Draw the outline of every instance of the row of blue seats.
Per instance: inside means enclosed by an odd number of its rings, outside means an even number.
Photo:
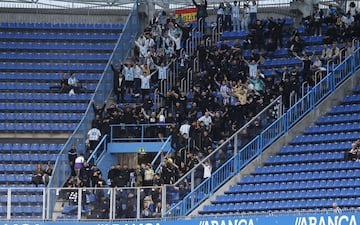
[[[211,202],[215,204],[224,203],[231,203],[252,201],[273,200],[296,199],[326,198],[347,197],[356,197],[354,198],[360,197],[360,187],[354,188],[351,187],[349,188],[322,189],[318,189],[287,191],[274,191],[255,193],[248,193],[230,194],[220,195],[216,196],[216,199]]]
[[[322,162],[329,161],[338,161],[344,159],[344,153],[342,152],[332,152],[324,153],[326,152],[322,152],[320,153],[308,153],[300,154],[284,155],[280,155],[270,156],[266,162],[264,163],[267,165],[273,164],[294,163],[299,163],[303,162],[304,163],[309,162],[324,161]]]
[[[13,132],[70,132],[74,131],[78,124],[79,123],[10,123],[4,124],[6,123],[0,123],[0,131]]]
[[[41,40],[45,41],[58,40],[77,41],[75,40],[88,41],[94,41],[92,40],[101,41],[115,41],[119,38],[119,34],[117,33],[83,33],[75,32],[62,33],[46,32],[40,33],[18,32],[0,32],[0,40],[2,41],[8,39],[13,40],[11,41],[18,40]]]
[[[223,31],[222,38],[223,40],[232,39],[242,39],[247,36],[242,36],[247,33],[244,31],[237,32],[235,31],[225,31],[224,33]],[[311,45],[315,45],[322,44],[323,42],[323,37],[321,36],[304,36],[303,39],[304,45],[308,46]],[[290,38],[283,38],[282,41],[283,45],[285,46],[289,44]],[[218,41],[217,45],[218,47],[222,45]],[[232,46],[234,42],[232,41],[228,41],[231,42],[230,45],[231,46]],[[240,43],[242,44],[245,42],[242,40],[240,40]],[[225,33],[225,37],[224,35]]]
[[[92,93],[82,93],[74,95],[70,95],[67,93],[36,93],[32,92],[28,93],[19,93],[9,92],[0,95],[1,99],[0,100],[6,101],[5,100],[11,101],[15,100],[22,101],[26,100],[41,101],[48,101],[46,102],[54,101],[58,102],[69,101],[87,101],[91,99]],[[0,102],[0,110],[11,110],[24,107],[19,103],[10,102],[8,103],[4,103],[4,105],[3,106]]]
[[[19,103],[9,102],[0,102],[0,111],[8,111],[15,112],[13,111],[24,112],[78,112],[84,112],[86,109],[88,105],[85,103],[47,103],[49,102],[43,103],[36,103],[28,102],[24,103],[18,102]],[[38,96],[35,97],[37,98],[31,98],[28,100],[38,100],[36,101],[42,100],[47,101],[48,99]],[[19,102],[22,98],[17,98],[15,97],[10,99],[10,101],[18,100]],[[79,98],[73,97],[73,101],[77,100]],[[33,93],[29,93],[30,96]],[[24,97],[23,100],[27,100]],[[64,100],[59,99],[63,102]]]
[[[360,92],[360,84],[358,85],[357,85],[355,89],[353,91],[354,93],[359,94]]]
[[[22,71],[46,71],[48,70],[57,72],[64,71],[62,72],[75,71],[90,71],[103,72],[105,68],[106,64],[104,63],[30,63],[20,62],[22,63],[14,62],[3,62],[1,63],[0,64],[0,70]]]
[[[340,142],[336,143],[327,143],[309,144],[293,145],[283,146],[280,151],[279,154],[288,154],[297,153],[316,152],[320,152],[325,151],[323,152],[338,151],[342,151],[350,149],[351,147],[352,142]]]
[[[20,162],[27,163],[48,162],[52,162],[56,161],[58,154],[49,154],[46,152],[42,153],[0,153],[0,161],[6,163],[15,162],[22,163]]]
[[[360,178],[350,178],[348,179],[341,179],[317,180],[299,181],[277,182],[268,183],[244,184],[239,184],[235,186],[231,186],[228,191],[224,192],[227,194],[236,193],[246,193],[251,192],[258,193],[256,192],[277,191],[287,191],[315,189],[328,189],[354,187],[360,186]]]
[[[20,52],[22,53],[14,52],[3,52],[1,53],[0,54],[0,60],[34,60],[32,61],[41,60],[47,60],[47,61],[51,60],[64,61],[62,60],[81,61],[106,61],[109,59],[110,55],[109,53],[69,53],[63,52],[65,53],[50,52],[52,53],[46,52]]]
[[[60,86],[60,82],[54,83],[55,82],[48,83],[50,82],[41,82],[41,83],[37,81],[30,82],[1,82],[1,79],[0,81],[0,90],[3,91],[21,91],[38,93],[39,92],[46,92],[50,91],[52,87],[58,87]],[[96,88],[97,84],[95,83],[82,83],[83,86],[86,86],[86,91],[94,91]],[[0,98],[1,100],[12,99],[13,96],[9,96],[9,98],[8,99],[8,95],[12,95],[16,93],[10,92],[1,92],[0,94]],[[14,97],[18,97],[21,99],[25,98],[29,99],[31,97],[24,96],[20,96],[22,94],[18,94],[20,95]]]
[[[360,104],[352,104],[350,105],[341,105],[333,107],[332,108],[330,112],[327,113],[329,114],[342,114],[359,113],[360,111]]]
[[[36,29],[43,30],[41,29],[52,30],[64,30],[68,29],[73,30],[121,30],[125,27],[124,26],[123,24],[102,24],[98,23],[94,24],[87,24],[65,23],[56,24],[48,23],[26,23],[20,22],[22,23],[8,22],[2,22],[0,25],[2,29],[32,29],[30,30]]]
[[[24,194],[20,195],[15,194],[11,195],[11,204],[25,203],[34,204],[39,204],[43,202],[43,196],[41,195],[37,195],[29,194],[31,195]],[[8,196],[6,195],[0,195],[0,203],[7,203]]]
[[[290,66],[301,66],[302,64],[302,63],[299,59],[292,57],[290,58],[279,58],[267,59],[260,65],[263,67],[281,67],[285,65]]]
[[[297,136],[291,141],[292,144],[296,144],[313,143],[329,142],[334,141],[348,141],[353,140],[353,141],[357,140],[360,136],[359,132],[342,132],[340,133],[318,134],[311,135]]]
[[[41,121],[45,122],[50,121],[61,121],[65,123],[68,122],[74,122],[79,121],[82,119],[83,115],[82,113],[1,113],[0,111],[0,121],[4,122],[5,121],[32,121],[36,122],[36,121],[40,122]]]
[[[32,215],[13,215],[12,214],[11,219],[18,221],[39,221],[43,220],[43,218],[41,214],[36,214],[32,213]],[[7,218],[6,214],[4,213],[5,214],[0,214],[0,220],[6,220]]]
[[[352,94],[354,95],[349,95],[345,96],[343,100],[342,99],[342,103],[346,104],[350,104],[359,103],[360,101],[360,94]]]
[[[31,162],[32,161],[27,161],[30,159],[25,159],[27,160],[23,162],[26,162],[27,164],[20,163],[18,162],[13,164],[11,163],[4,164],[0,164],[0,168],[3,173],[34,173],[34,171],[36,171],[37,166],[36,162],[32,162],[34,164],[30,164]],[[55,155],[52,155],[51,158],[49,158],[51,162],[54,162]],[[25,157],[24,155],[23,159]],[[47,162],[49,162],[48,161],[44,161]],[[25,155],[28,156],[30,155]],[[18,157],[17,155],[16,157]],[[45,158],[43,159],[45,160]],[[34,158],[35,160],[35,157]]]
[[[59,82],[56,84],[60,84],[60,81],[63,76],[63,73],[59,74],[49,73],[36,73],[8,72],[0,72],[0,79],[3,80],[12,81],[16,80],[33,81],[55,81]],[[83,73],[79,72],[81,73],[76,73],[76,78],[80,80],[81,81],[99,81],[100,77],[101,77],[101,73]],[[69,77],[69,74],[67,74],[67,77]]]
[[[247,31],[243,30],[239,31],[223,31],[222,34],[222,38],[226,39],[227,38],[243,38],[247,37],[248,33]],[[294,19],[292,18],[285,18],[280,20],[285,22],[285,25],[290,25],[294,24]],[[269,21],[265,19],[265,20],[262,21],[264,22],[262,23],[267,24]],[[275,20],[274,22],[276,22]]]
[[[14,194],[30,194],[28,195],[35,194],[43,194],[43,189],[41,189],[46,187],[42,184],[39,185],[39,188],[34,185],[35,184],[24,183],[21,183],[17,184],[0,184],[0,193],[7,195],[9,188],[11,188],[11,193]]]
[[[319,171],[305,172],[284,173],[270,174],[261,174],[255,175],[243,176],[240,183],[242,184],[249,183],[275,182],[289,181],[304,180],[309,180],[332,179],[356,178],[357,178],[360,171],[359,169],[356,169],[352,170],[347,170],[323,171],[317,172]]]
[[[325,124],[331,124],[342,123],[359,122],[360,120],[360,113],[354,113],[352,114],[348,114],[330,115],[322,116],[314,123],[318,125]]]
[[[32,214],[41,214],[43,211],[43,206],[41,205],[28,205],[26,206],[13,206],[11,210],[12,211],[14,216],[17,214],[21,214],[25,213]],[[6,206],[0,206],[0,214],[3,214],[7,212],[7,210]]]
[[[31,182],[32,178],[33,177],[28,175],[30,174],[0,174],[0,182],[5,183],[16,183],[21,182],[19,183],[27,182]]]
[[[30,50],[34,51],[45,50],[47,51],[52,50],[64,50],[69,51],[67,50],[76,51],[112,51],[116,45],[112,43],[91,43],[69,42],[60,42],[61,40],[57,42],[22,42],[4,41],[0,42],[0,49],[3,50]]]
[[[49,144],[45,143],[38,144],[40,143],[3,143],[5,144],[0,143],[0,150],[1,152],[14,151],[21,151],[25,152],[29,151],[34,152],[38,151],[43,152],[48,152],[46,151],[52,152],[56,152],[61,151],[64,145],[65,144],[57,144],[53,143]]]
[[[319,199],[283,200],[266,201],[250,202],[222,204],[218,204],[208,205],[204,206],[203,210],[199,212],[200,214],[215,213],[228,213],[233,212],[256,211],[260,212],[263,211],[270,211],[275,212],[278,210],[294,210],[298,211],[304,209],[331,209],[333,203],[338,201],[338,205],[345,207],[356,207],[360,206],[360,198],[353,198],[339,198]]]
[[[254,172],[254,174],[286,173],[291,172],[297,172],[318,171],[337,170],[341,170],[352,169],[350,170],[358,169],[360,168],[360,164],[359,162],[351,161],[342,161],[338,162],[336,161],[334,162],[320,162],[298,163],[294,163],[292,164],[290,163],[278,165],[272,165],[260,167],[257,167]]]
[[[342,132],[346,132],[360,130],[360,123],[358,122],[354,122],[356,123],[348,123],[332,124],[313,126],[309,126],[304,132],[304,134],[312,134],[327,133]]]

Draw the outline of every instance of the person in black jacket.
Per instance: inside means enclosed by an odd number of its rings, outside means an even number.
[[[125,80],[121,70],[122,72],[123,66],[120,60],[120,65],[119,67],[115,67],[112,62],[111,67],[113,72],[114,78],[114,87],[113,87],[115,95],[116,95],[116,100],[119,105],[120,102],[124,102],[125,88],[125,84],[124,80]]]
[[[197,9],[197,13],[198,29],[199,27],[200,31],[203,31],[205,26],[205,20],[208,15],[207,10],[207,0],[201,0],[200,4],[196,3],[195,0],[191,0],[193,1],[193,3]]]
[[[71,147],[71,148],[68,153],[68,157],[69,163],[71,170],[71,176],[75,176],[76,175],[75,172],[74,167],[75,163],[75,159],[76,159],[78,155],[77,153],[76,146],[73,144]]]

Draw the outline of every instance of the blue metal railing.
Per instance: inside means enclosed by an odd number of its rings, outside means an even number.
[[[324,99],[328,96],[342,83],[349,77],[354,74],[356,70],[360,67],[360,49],[356,46],[357,48],[352,55],[348,56],[341,64],[335,67],[333,71],[324,78],[315,86],[302,98],[282,115],[272,123],[257,136],[252,139],[246,146],[239,148],[238,144],[242,137],[242,128],[237,132],[218,148],[221,148],[229,143],[233,144],[235,154],[220,167],[208,178],[194,188],[191,189],[192,191],[176,204],[163,214],[163,217],[173,217],[186,216],[194,209],[199,206],[202,202],[236,174],[250,162],[259,155],[278,138],[284,134]],[[194,172],[191,175],[191,185],[195,182]],[[170,189],[170,186],[165,187]]]
[[[169,136],[165,142],[163,144],[160,149],[160,150],[155,156],[151,163],[152,167],[155,168],[154,171],[156,174],[160,169],[161,165],[163,161],[163,156],[164,154],[168,154],[172,152],[173,150],[170,145],[170,148],[167,148],[169,142],[171,142],[171,140],[172,136]]]
[[[97,165],[98,162],[107,151],[107,139],[108,135],[105,135],[98,144],[97,146],[89,157],[88,156],[87,162],[90,164]]]
[[[168,138],[165,133],[169,133],[169,128],[172,124],[157,123],[155,124],[116,124],[110,125],[110,142],[120,142],[124,141],[128,142],[129,141],[136,142],[159,141],[163,141]],[[157,137],[155,136],[159,134],[159,129],[164,129],[164,137]]]

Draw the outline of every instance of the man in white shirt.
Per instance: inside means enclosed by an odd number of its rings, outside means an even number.
[[[231,11],[232,13],[232,19],[233,31],[240,31],[240,9],[239,5],[237,1],[234,1],[234,5],[233,3]]]
[[[100,142],[101,133],[99,129],[96,127],[94,126],[88,131],[87,136],[89,141],[90,147],[90,152],[95,151],[93,150],[97,147],[99,140]]]
[[[133,93],[134,79],[134,72],[133,65],[128,63],[126,65],[125,63],[122,73],[123,74],[125,79],[126,93]]]
[[[140,91],[141,83],[141,76],[143,76],[143,71],[140,65],[140,63],[138,60],[135,64],[133,71],[134,73],[134,87],[133,85],[134,91],[133,89],[135,96],[138,96]]]
[[[347,14],[342,16],[341,19],[341,21],[345,26],[347,29],[350,25],[350,24],[354,22],[354,18],[350,13],[349,11]]]
[[[211,177],[212,169],[212,167],[210,163],[208,162],[210,161],[205,161],[202,165],[204,169],[203,178],[204,179]]]
[[[209,130],[210,130],[211,127],[210,127],[212,124],[212,118],[210,114],[210,112],[205,112],[205,114],[197,120],[200,122],[203,122],[205,126],[206,129]]]
[[[256,22],[257,18],[257,4],[256,0],[253,0],[249,5],[249,10],[250,22],[249,22],[251,26]]]
[[[186,139],[190,138],[189,137],[190,125],[189,126],[187,119],[186,121],[185,119],[184,124],[181,125],[179,130],[181,135]]]
[[[79,93],[80,91],[80,87],[79,80],[75,77],[75,73],[71,73],[70,78],[68,80],[68,84],[70,88],[70,90],[69,95],[70,93],[72,94]]]

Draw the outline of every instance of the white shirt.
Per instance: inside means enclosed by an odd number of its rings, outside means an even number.
[[[167,71],[168,67],[166,66],[162,67],[164,66],[159,66],[157,67],[158,69],[158,79],[161,80],[166,80],[167,78]]]
[[[237,18],[241,17],[240,16],[240,9],[238,3],[237,5],[233,5],[232,8],[232,17]]]
[[[134,73],[133,68],[128,67],[124,67],[123,71],[123,75],[124,75],[126,81],[133,81],[134,79]]]
[[[201,123],[202,121],[206,127],[210,126],[211,122],[212,124],[212,120],[211,116],[205,116],[205,115],[201,117],[198,119]]]
[[[142,57],[146,57],[148,50],[148,48],[144,45],[142,45],[136,41],[135,42],[135,43],[138,47],[140,52],[140,56]]]
[[[348,17],[344,15],[345,16],[342,16],[341,20],[344,24],[346,28],[352,23],[354,22],[354,17],[352,16]]]
[[[190,125],[188,124],[184,124],[182,125],[181,125],[179,130],[182,135],[185,134],[187,139],[189,135]]]
[[[85,160],[83,156],[79,156],[75,159],[75,163],[81,163],[82,164]]]
[[[220,88],[220,93],[224,96],[228,95],[229,91],[230,93],[230,88],[226,85],[221,85]]]
[[[71,76],[68,80],[68,84],[71,86],[76,86],[78,81],[77,80],[75,76],[73,77]]]
[[[248,16],[249,12],[249,8],[248,7],[244,7],[243,12],[243,18],[248,18],[249,14]]]
[[[145,43],[145,47],[148,49],[151,47],[155,46],[155,43],[153,39],[151,38],[147,39],[146,39]]]
[[[217,15],[223,15],[224,13],[224,12],[223,8],[218,8],[217,11]]]
[[[90,141],[98,141],[101,136],[101,134],[100,130],[96,128],[93,128],[88,131],[88,136]]]
[[[141,89],[150,89],[150,81],[151,77],[150,75],[148,76],[141,75],[140,77],[141,81]]]
[[[258,64],[248,64],[249,70],[249,76],[250,78],[254,78],[257,74],[257,72]]]
[[[257,5],[252,3],[252,1],[249,6],[249,13],[257,13]]]
[[[203,178],[206,178],[211,177],[211,173],[212,167],[209,165],[203,164],[204,171],[203,174]]]
[[[133,71],[134,73],[134,78],[140,78],[141,75],[143,75],[143,71],[140,66],[136,65],[135,66]]]
[[[180,50],[181,48],[181,35],[177,36],[177,37],[172,35],[170,31],[169,34],[168,32],[170,38],[172,39],[175,44],[175,46],[176,50]]]

